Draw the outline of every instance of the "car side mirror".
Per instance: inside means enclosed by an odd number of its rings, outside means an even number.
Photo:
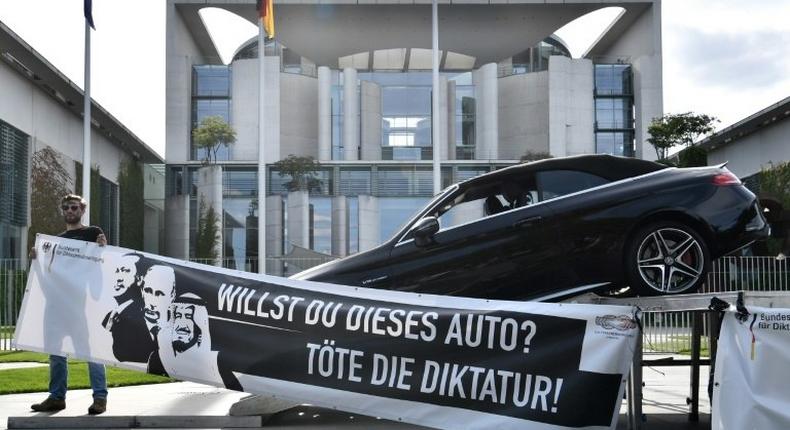
[[[431,244],[434,242],[433,237],[435,233],[439,231],[440,227],[439,222],[436,217],[429,216],[419,220],[412,228],[412,234],[414,238],[416,246],[423,247]]]

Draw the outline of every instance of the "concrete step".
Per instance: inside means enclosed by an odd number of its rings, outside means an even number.
[[[42,416],[24,417],[8,417],[8,429],[100,429],[127,429],[131,428],[154,429],[255,429],[263,427],[264,419],[259,416],[190,416],[179,415],[175,416],[87,416],[65,417]]]

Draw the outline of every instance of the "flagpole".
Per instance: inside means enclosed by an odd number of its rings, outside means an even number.
[[[439,60],[438,37],[438,0],[433,0],[432,3],[432,129],[433,151],[433,194],[436,195],[442,190],[441,182],[440,145],[441,145],[439,127],[440,123],[439,88]]]
[[[263,20],[259,18],[258,23],[259,28],[258,41],[259,81],[259,93],[258,97],[259,119],[258,154],[258,266],[258,270],[260,274],[266,274],[266,185],[265,142],[265,110],[264,106],[265,96],[265,33]]]
[[[85,19],[85,28],[84,81],[83,138],[82,186],[82,196],[88,205],[88,209],[83,213],[82,222],[86,225],[90,225],[90,209],[91,195],[90,191],[91,177],[91,109],[90,86],[90,32],[91,28],[87,19]]]

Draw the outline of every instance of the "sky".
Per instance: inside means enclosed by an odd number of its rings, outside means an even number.
[[[721,129],[779,101],[790,94],[790,0],[762,0],[755,2],[736,0],[663,0],[662,5],[663,80],[664,113],[696,112],[716,116],[720,121],[716,127]],[[91,96],[158,153],[165,155],[165,0],[137,0],[130,2],[115,0],[93,0],[93,13],[96,31],[92,33]],[[83,86],[84,25],[81,0],[0,0],[0,19],[45,58],[79,86]],[[256,34],[255,26],[223,11],[206,9],[202,13],[223,58],[227,60],[240,44]],[[574,57],[580,56],[617,14],[617,10],[610,9],[592,13],[556,32],[567,43]]]

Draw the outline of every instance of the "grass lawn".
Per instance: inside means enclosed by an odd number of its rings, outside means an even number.
[[[691,342],[691,336],[687,335],[671,335],[665,337],[663,341],[658,341],[654,340],[643,344],[643,347],[646,352],[668,352],[684,355],[691,355],[691,350],[690,346]],[[700,357],[705,358],[709,358],[710,354],[708,342],[706,336],[701,339]]]
[[[48,365],[34,368],[0,370],[0,394],[9,394],[35,392],[44,392],[48,391],[49,371]],[[172,382],[172,379],[129,370],[111,367],[107,367],[106,371],[108,387],[115,387],[159,383]],[[87,365],[84,361],[69,359],[68,364],[69,371],[68,384],[69,389],[90,388]],[[22,351],[6,351],[0,353],[0,362],[33,362],[48,363],[48,358],[46,354]]]

